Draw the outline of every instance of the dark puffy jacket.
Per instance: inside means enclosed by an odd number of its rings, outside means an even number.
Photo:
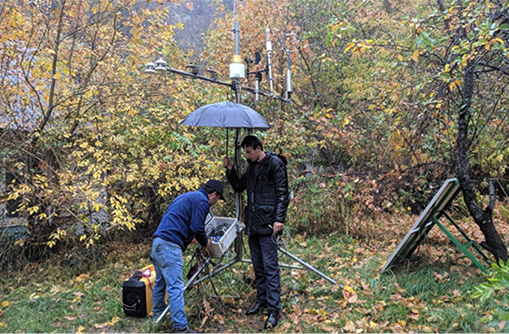
[[[278,222],[285,223],[287,208],[289,203],[287,171],[286,166],[286,157],[267,151],[266,157],[259,162],[254,163],[250,161],[245,173],[239,178],[235,169],[227,170],[226,175],[235,192],[241,192],[247,189],[247,194],[248,202],[244,214],[244,221],[246,225],[246,232],[248,235],[259,236],[270,235],[273,231],[269,225],[273,226],[274,222]],[[259,164],[257,174],[255,176],[256,164]]]

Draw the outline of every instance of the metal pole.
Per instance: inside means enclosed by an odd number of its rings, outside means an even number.
[[[270,94],[272,95],[274,94],[273,87],[272,68],[271,64],[272,46],[270,38],[270,28],[266,28],[266,36],[267,42],[266,40],[267,57],[267,61],[268,73],[270,88]]]
[[[185,77],[193,78],[194,79],[198,79],[209,82],[229,87],[235,90],[235,84],[233,83],[221,81],[216,79],[203,76],[199,74],[195,74],[188,72],[169,67],[165,67],[165,71],[179,75]],[[284,97],[274,95],[273,92],[269,93],[262,91],[258,90],[258,95],[261,95],[265,97],[269,97],[285,102],[291,102],[291,100]],[[251,88],[249,87],[239,86],[239,91],[245,91],[256,95],[256,89]]]
[[[198,79],[213,83],[214,83],[229,87],[233,89],[233,84],[204,76],[199,74],[195,74],[188,72],[176,69],[170,67],[166,67],[165,70],[168,72],[180,75],[186,77]]]
[[[209,278],[209,277],[213,277],[220,273],[222,271],[229,268],[230,267],[240,261],[234,260],[233,261],[220,267],[216,269],[212,272],[201,278],[196,281],[197,282],[192,283],[192,286],[196,285]]]
[[[240,129],[236,129],[235,136],[235,167],[239,175],[240,173],[241,155],[240,138],[241,136]],[[238,261],[242,260],[243,256],[243,234],[239,232],[235,240],[235,246],[236,260]],[[236,218],[239,222],[242,221],[242,200],[241,193],[237,192],[235,193],[236,203]],[[235,99],[236,103],[240,103],[240,85],[237,80],[234,87],[235,91]]]
[[[279,263],[279,266],[283,268],[296,269],[300,269],[298,270],[304,269],[303,267],[294,265],[290,265],[285,263]],[[244,259],[240,262],[247,263],[248,263],[252,264],[252,260]]]
[[[259,78],[257,74],[256,73],[255,82],[255,90],[254,88],[255,94],[255,102],[258,102],[259,100]]]
[[[442,230],[453,243],[457,245],[464,254],[485,274],[489,273],[488,272],[484,267],[463,244],[456,239],[435,217],[432,217],[432,219],[437,226]]]
[[[292,90],[291,76],[290,65],[290,54],[287,50],[287,85],[286,94],[286,98],[289,99],[291,98]]]
[[[234,26],[235,38],[235,55],[239,55],[239,23],[237,22],[236,21]]]
[[[280,246],[278,246],[279,251],[280,251],[287,256],[299,263],[306,268],[311,271],[324,278],[333,284],[336,284],[336,281],[327,276],[312,266],[295,256],[284,249]]]

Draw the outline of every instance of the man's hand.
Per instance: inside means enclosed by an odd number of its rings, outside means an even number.
[[[273,229],[276,234],[283,230],[284,226],[284,224],[280,222],[275,222],[274,225],[274,229]]]
[[[229,169],[227,170],[231,170],[233,167],[231,160],[227,155],[223,160],[223,167]]]
[[[211,239],[208,239],[207,245],[205,247],[203,251],[203,255],[205,258],[208,254],[208,249],[211,244],[212,240],[211,242]]]

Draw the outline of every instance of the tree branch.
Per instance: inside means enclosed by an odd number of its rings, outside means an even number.
[[[65,7],[66,0],[63,0],[62,5],[60,12],[58,24],[57,33],[54,50],[53,51],[52,68],[51,73],[52,77],[51,82],[47,111],[42,122],[39,127],[39,132],[42,132],[50,118],[54,108],[54,103],[56,84],[56,80],[55,76],[57,72],[57,67],[58,55],[60,43],[60,37],[62,32],[63,26],[63,22]]]
[[[298,50],[301,57],[303,59],[307,69],[310,76],[310,80],[312,85],[315,96],[319,96],[317,89],[314,82],[312,70],[307,60],[303,54],[301,48],[299,47],[297,47],[297,51]]]
[[[509,76],[509,71],[506,71],[508,70],[496,66],[488,63],[481,62],[480,61],[479,66],[487,67],[491,69],[493,71],[480,71],[483,72],[489,72],[496,71],[501,73],[507,76]]]

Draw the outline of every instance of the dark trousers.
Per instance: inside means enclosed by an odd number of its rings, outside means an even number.
[[[252,261],[255,273],[255,278],[257,293],[257,302],[264,304],[267,304],[268,311],[279,311],[281,307],[280,302],[281,293],[280,274],[280,270],[278,262],[277,244],[272,240],[271,236],[249,236],[249,244]]]

